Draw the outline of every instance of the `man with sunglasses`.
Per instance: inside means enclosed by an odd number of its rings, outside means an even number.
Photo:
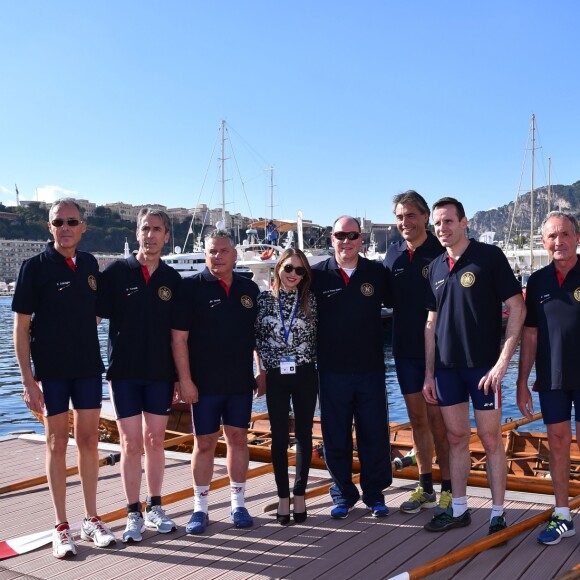
[[[99,272],[97,260],[90,254],[76,250],[86,227],[80,206],[72,199],[65,198],[57,201],[50,207],[48,228],[55,241],[48,243],[44,252],[25,261],[20,269],[12,306],[14,313],[14,343],[23,385],[23,400],[31,410],[44,415],[47,445],[46,450],[46,469],[55,515],[55,529],[53,533],[53,555],[59,559],[77,554],[66,512],[66,453],[69,437],[68,410],[72,400],[75,434],[85,513],[81,529],[81,538],[103,548],[115,542],[115,537],[97,515],[96,498],[98,475],[98,427],[102,395],[102,363],[97,333],[95,305]]]
[[[335,255],[327,260],[314,266],[312,289],[316,295],[318,306],[318,367],[320,379],[320,404],[325,460],[334,483],[329,491],[335,507],[331,510],[331,518],[344,519],[361,496],[352,480],[352,466],[353,452],[352,427],[354,419],[361,474],[362,499],[375,518],[389,515],[382,491],[392,483],[383,347],[383,330],[381,318],[381,307],[387,295],[387,272],[380,263],[371,261],[359,255],[362,244],[362,237],[359,222],[351,216],[341,216],[334,223],[331,237]]]

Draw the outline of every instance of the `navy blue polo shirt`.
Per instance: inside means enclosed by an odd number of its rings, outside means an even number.
[[[146,285],[140,262],[133,255],[128,258],[116,261],[108,265],[101,275],[98,294],[97,307],[97,316],[110,319],[109,328],[108,350],[109,366],[107,373],[107,379],[139,379],[151,381],[175,381],[176,377],[171,348],[171,332],[172,308],[175,301],[175,291],[182,279],[175,270],[161,261]]]
[[[580,389],[580,357],[578,349],[578,342],[580,335],[580,259],[567,275],[561,288],[558,284],[555,267],[553,263],[533,273],[529,278],[526,290],[526,299],[527,313],[524,326],[538,328],[538,337],[536,360],[536,377],[535,390],[539,391]]]
[[[318,346],[318,369],[322,371],[342,373],[363,373],[384,370],[383,331],[381,316],[381,309],[387,293],[387,273],[382,264],[359,256],[356,269],[346,285],[334,256],[313,266],[313,277],[312,290],[316,296],[318,308]]]
[[[206,268],[203,272],[192,277],[184,279],[179,287],[173,316],[173,328],[182,331],[189,331],[188,342],[190,367],[192,379],[201,394],[225,395],[252,392],[256,387],[253,369],[253,353],[255,346],[255,334],[254,327],[257,314],[257,298],[260,292],[258,286],[252,281],[234,273],[228,296],[217,278]]]
[[[76,251],[76,271],[72,270],[65,261],[65,257],[54,249],[54,242],[49,242],[43,252],[23,262],[19,273],[11,309],[16,313],[32,315],[30,344],[35,380],[58,380],[97,377],[105,370],[100,355],[96,321],[96,300],[99,272],[97,260],[89,253]]]
[[[391,295],[386,306],[393,308],[392,330],[393,334],[393,356],[400,357],[425,360],[424,331],[428,312],[425,306],[426,294],[429,290],[428,267],[433,259],[445,252],[444,248],[432,233],[427,232],[427,239],[414,252],[411,260],[406,239],[389,246],[384,265],[387,271],[390,284]]]
[[[470,239],[470,243],[450,273],[447,252],[434,259],[429,268],[430,290],[427,301],[428,310],[437,312],[436,333],[436,368],[480,368],[493,366],[499,357],[502,331],[502,302],[521,292],[521,288],[513,273],[505,256],[500,248]]]

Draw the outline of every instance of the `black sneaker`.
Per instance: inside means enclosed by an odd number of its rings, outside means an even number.
[[[428,531],[435,532],[445,531],[449,529],[468,526],[471,522],[470,509],[466,510],[460,517],[453,517],[453,511],[450,505],[447,510],[433,517],[428,523],[424,525],[424,529]]]
[[[500,516],[496,516],[492,518],[490,524],[488,532],[488,536],[501,531],[507,528],[507,523],[505,517],[505,512]],[[502,546],[507,544],[507,540],[496,545],[497,547]]]

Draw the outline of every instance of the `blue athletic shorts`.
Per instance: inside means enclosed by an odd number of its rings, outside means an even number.
[[[446,368],[444,369],[436,369],[435,374],[437,395],[440,406],[450,406],[466,402],[471,398],[474,409],[481,410],[493,410],[501,408],[501,387],[496,393],[490,389],[486,396],[483,389],[478,389],[478,384],[481,379],[489,370],[489,368],[472,368],[450,369]]]
[[[400,389],[403,395],[408,395],[422,392],[425,376],[425,359],[402,358],[396,357],[395,360],[396,373]]]
[[[550,391],[538,391],[540,406],[544,424],[554,424],[571,420],[572,410],[572,405],[574,405],[575,411],[575,421],[580,423],[580,390],[554,390]]]
[[[221,421],[225,425],[246,429],[248,429],[251,418],[253,392],[246,393],[225,395],[200,395],[198,402],[192,405],[193,431],[194,435],[205,435],[215,433],[219,431]]]
[[[100,409],[102,398],[102,380],[100,375],[96,377],[79,379],[53,380],[46,380],[39,383],[44,395],[45,407],[45,416],[54,416],[69,411],[69,401],[71,401],[74,409],[79,410]]]
[[[139,415],[143,412],[163,416],[168,416],[170,412],[174,389],[174,383],[165,381],[148,381],[136,379],[110,380],[110,395],[117,419],[121,419]]]

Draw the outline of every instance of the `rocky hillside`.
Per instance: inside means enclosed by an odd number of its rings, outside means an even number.
[[[528,239],[530,228],[530,192],[520,195],[514,212],[515,201],[499,208],[486,211],[479,211],[469,219],[470,236],[477,239],[480,234],[489,231],[496,231],[495,240],[504,240],[508,235],[512,217],[514,221],[512,229],[512,238],[518,236],[519,232]],[[571,185],[555,185],[551,187],[551,210],[557,210],[568,211],[580,217],[580,180]],[[546,214],[548,206],[547,193],[547,186],[534,191],[534,222],[538,229]]]

